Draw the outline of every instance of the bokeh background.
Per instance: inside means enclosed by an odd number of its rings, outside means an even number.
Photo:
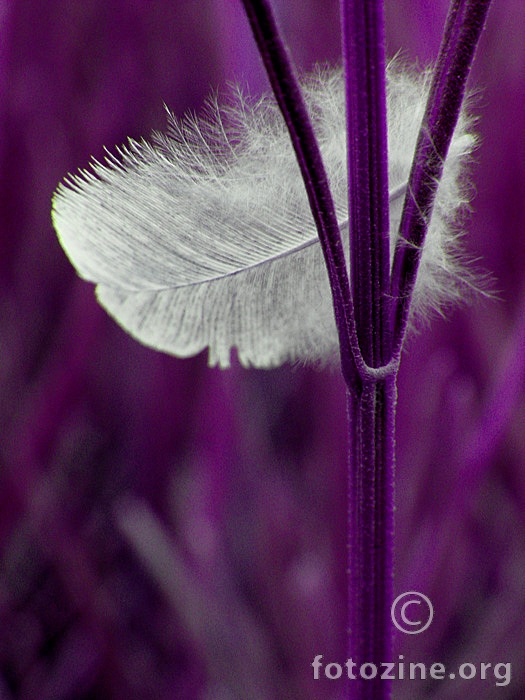
[[[161,355],[134,342],[96,305],[92,286],[78,279],[57,242],[50,220],[51,195],[62,177],[131,137],[139,138],[165,126],[164,102],[177,114],[199,109],[210,90],[223,90],[229,80],[240,81],[256,94],[267,85],[237,0],[1,0],[0,15],[0,700],[325,700],[344,697],[337,681],[313,681],[310,663],[318,653],[327,661],[345,661],[346,416],[343,385],[338,373],[286,366],[273,371],[208,369],[205,354],[185,361]],[[521,700],[525,693],[525,274],[525,19],[522,0],[495,0],[472,75],[480,141],[472,171],[472,211],[466,220],[465,249],[492,278],[493,297],[434,319],[407,343],[399,379],[396,591],[421,590],[435,605],[434,623],[424,635],[396,637],[396,652],[410,661],[447,664],[512,662],[512,682],[499,688],[490,672],[486,681],[397,682],[395,698],[464,698]],[[337,0],[280,0],[274,3],[298,68],[307,72],[314,63],[340,61]],[[447,5],[443,0],[387,0],[388,51],[424,66],[436,56]]]

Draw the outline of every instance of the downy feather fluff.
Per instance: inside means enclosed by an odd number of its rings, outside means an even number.
[[[146,345],[184,358],[209,347],[209,365],[229,366],[231,349],[235,347],[241,364],[267,368],[287,361],[324,361],[337,355],[337,336],[327,273],[301,176],[283,119],[272,96],[252,100],[235,91],[226,107],[210,100],[201,118],[187,117],[179,121],[170,115],[167,134],[155,134],[151,143],[130,141],[118,154],[70,178],[58,188],[53,201],[53,221],[62,246],[81,277],[95,283],[98,300],[120,325]],[[419,315],[461,295],[463,274],[458,258],[454,217],[465,200],[461,183],[462,164],[475,143],[463,115],[452,141],[424,250],[413,301],[413,312]],[[391,249],[393,253],[406,184],[429,85],[429,75],[406,72],[390,65],[387,86]],[[303,81],[305,97],[324,159],[340,225],[348,232],[344,79],[341,70],[323,70]]]

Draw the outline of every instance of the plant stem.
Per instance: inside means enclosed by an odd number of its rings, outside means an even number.
[[[356,319],[357,336],[364,360],[369,367],[380,367],[390,362],[390,266],[389,233],[388,156],[387,141],[385,43],[382,0],[368,0],[361,2],[342,0],[341,9],[346,91],[348,185],[352,290]]]
[[[328,267],[341,346],[342,366],[347,388],[350,433],[349,446],[349,655],[359,663],[372,662],[379,665],[392,659],[390,609],[392,594],[393,530],[394,427],[396,363],[388,366],[391,358],[390,334],[388,189],[384,44],[381,0],[365,3],[343,3],[344,44],[348,51],[346,76],[349,138],[349,208],[354,304],[351,293],[335,211],[319,149],[300,89],[267,0],[243,0],[247,14],[276,98],[285,119],[299,163]],[[390,684],[378,678],[372,681],[358,678],[351,686],[353,697],[361,699],[387,700],[390,696]]]
[[[288,52],[280,35],[269,0],[243,0],[245,10],[276,99],[285,120],[302,174],[313,217],[315,221],[327,267],[334,303],[334,309],[340,344],[342,369],[347,386],[353,386],[357,380],[358,371],[363,367],[355,330],[355,319],[343,246],[333,201],[319,147]]]
[[[393,560],[394,506],[394,425],[396,394],[396,377],[394,373],[384,379],[365,383],[360,392],[347,392],[350,439],[348,539],[348,602],[349,640],[348,657],[358,665],[373,662],[379,670],[382,663],[390,661],[392,656],[392,641],[390,615],[393,585],[392,578]],[[391,682],[377,677],[371,680],[362,679],[357,673],[354,680],[349,681],[350,697],[360,700],[388,700],[391,696]]]
[[[457,122],[465,93],[466,85],[477,46],[485,23],[491,0],[452,0],[419,136],[407,190],[399,231],[400,238],[396,248],[392,269],[391,292],[394,301],[393,314],[394,356],[399,356],[407,325],[412,294],[414,288],[422,250],[444,164]]]
[[[385,47],[382,0],[342,0],[341,6],[346,89],[350,242],[353,299],[356,316],[356,330],[364,360],[369,367],[383,367],[391,361],[390,265]],[[392,366],[389,374],[383,379],[365,376],[359,390],[347,393],[349,421],[348,552],[348,657],[358,665],[373,662],[379,670],[381,664],[392,660],[392,640],[390,612],[393,594],[394,476],[394,425],[396,386],[396,367]],[[350,697],[360,700],[388,700],[391,696],[391,682],[379,676],[369,681],[356,674],[349,684]]]
[[[491,0],[453,0],[418,142],[399,233],[410,245],[398,245],[390,277],[388,180],[383,0],[341,0],[347,111],[350,245],[352,287],[351,292],[333,202],[318,146],[297,79],[273,17],[269,0],[242,0],[275,95],[286,122],[299,163],[328,268],[339,335],[343,373],[346,380],[350,438],[348,542],[349,570],[349,656],[356,664],[373,663],[378,668],[393,657],[390,612],[393,591],[394,431],[397,368],[422,246],[444,162],[459,114],[472,61]],[[359,700],[388,700],[391,696],[391,683],[380,678],[364,679],[356,674],[350,682],[350,696]]]

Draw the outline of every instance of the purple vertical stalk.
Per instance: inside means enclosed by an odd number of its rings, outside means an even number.
[[[392,323],[395,356],[399,355],[406,330],[412,293],[414,288],[423,245],[443,168],[465,94],[466,84],[478,43],[485,23],[491,0],[452,0],[448,15],[444,34],[417,143],[399,230],[400,238],[395,252],[392,270],[391,292],[394,302]]]
[[[358,666],[367,662],[375,663],[378,669],[392,658],[392,640],[390,614],[392,598],[394,495],[394,427],[396,392],[396,374],[392,373],[384,378],[365,383],[359,392],[347,392],[350,437],[349,466],[348,569],[348,626],[349,640],[348,655]],[[364,680],[357,674],[350,684],[350,697],[359,700],[386,700],[391,697],[390,681],[380,679]]]
[[[389,362],[390,354],[388,329],[390,296],[388,169],[386,106],[385,42],[382,0],[369,0],[362,2],[342,0],[342,14],[343,46],[346,86],[346,100],[351,268],[352,286],[358,339],[365,362],[372,367],[380,367]]]
[[[334,205],[320,151],[299,85],[286,48],[280,36],[273,14],[269,0],[242,0],[276,99],[285,120],[302,174],[313,217],[315,221],[328,271],[334,302],[334,309],[341,351],[342,371],[348,386],[354,386],[358,378],[358,373],[363,364],[355,333],[354,314],[345,257]]]
[[[342,0],[341,6],[346,92],[350,241],[352,289],[356,319],[356,331],[365,362],[370,367],[383,367],[391,361],[388,169],[384,22],[382,0]],[[349,657],[358,664],[373,662],[379,668],[393,656],[390,613],[393,587],[394,422],[396,393],[395,366],[383,379],[369,372],[358,391],[348,392],[349,429],[350,433],[348,544],[348,606]],[[390,681],[379,679],[365,680],[356,675],[350,686],[350,697],[362,700],[385,700],[391,696]]]
[[[397,368],[419,256],[412,246],[400,246],[396,252],[391,280],[390,272],[384,21],[382,0],[341,0],[347,107],[350,246],[352,283],[350,287],[339,229],[323,163],[303,98],[271,11],[269,0],[242,0],[275,95],[287,125],[298,160],[328,269],[341,348],[342,369],[346,381],[350,436],[349,455],[349,657],[358,665],[369,661],[379,668],[393,656],[390,613],[393,585],[394,431]],[[413,167],[400,232],[411,244],[422,245],[442,167],[463,99],[465,84],[490,0],[453,0]],[[391,683],[380,679],[364,680],[358,675],[351,681],[350,696],[359,700],[388,700],[391,696]]]
[[[350,226],[358,222],[352,235],[351,252],[359,261],[351,270],[359,275],[353,290],[359,309],[353,303],[335,212],[320,153],[300,90],[267,0],[243,0],[246,11],[275,95],[289,130],[301,170],[328,267],[341,346],[342,365],[347,387],[350,432],[349,523],[349,619],[351,656],[361,662],[375,662],[378,666],[391,658],[390,606],[392,595],[393,527],[393,501],[395,366],[390,363],[388,201],[384,48],[382,13],[378,4],[356,20],[351,18],[347,26],[363,21],[368,29],[364,41],[359,43],[357,68],[352,64],[347,82],[348,92],[361,91],[356,106],[355,138],[359,153],[351,167],[350,186]],[[355,697],[386,700],[390,695],[389,685],[379,679],[366,681],[358,678],[351,686]],[[360,75],[362,68],[368,77],[364,84]],[[367,192],[361,201],[361,187]]]

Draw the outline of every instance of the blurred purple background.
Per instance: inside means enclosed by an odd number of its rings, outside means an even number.
[[[90,0],[3,0],[0,11],[0,700],[309,700],[342,697],[337,681],[313,681],[311,663],[317,653],[326,661],[345,662],[346,419],[343,384],[338,374],[285,366],[275,371],[207,369],[205,355],[182,361],[147,350],[124,334],[96,303],[92,286],[78,279],[59,246],[50,221],[51,194],[66,173],[86,166],[91,156],[165,126],[164,102],[177,114],[200,107],[207,94],[235,78],[258,92],[267,87],[239,4],[233,0]],[[490,672],[486,681],[398,682],[396,698],[523,698],[525,693],[525,381],[525,19],[522,0],[495,0],[473,73],[480,142],[472,172],[474,198],[464,247],[492,277],[496,296],[434,320],[407,344],[399,382],[396,592],[418,590],[429,596],[436,610],[433,625],[422,635],[396,637],[396,652],[409,661],[450,664],[512,662],[512,682],[499,688]],[[275,5],[298,68],[340,59],[337,0],[279,0]],[[425,64],[436,56],[447,5],[443,0],[388,0],[387,7],[388,51]]]

